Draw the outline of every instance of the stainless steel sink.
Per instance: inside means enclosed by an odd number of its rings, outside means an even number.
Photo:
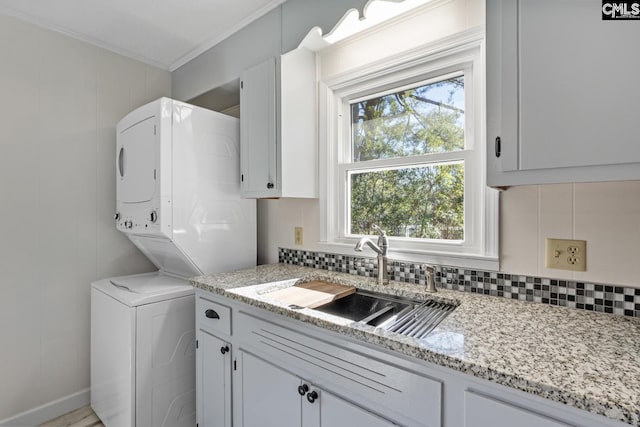
[[[352,294],[316,308],[315,309],[320,311],[356,321],[362,321],[369,324],[377,325],[377,323],[371,323],[381,318],[385,318],[398,313],[411,304],[416,302],[380,294],[358,290]]]
[[[327,313],[401,334],[419,339],[424,337],[436,327],[456,306],[453,304],[441,302],[435,300],[419,301],[367,291],[359,290],[355,293],[314,309]]]

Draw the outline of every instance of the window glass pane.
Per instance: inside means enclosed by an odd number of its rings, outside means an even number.
[[[398,169],[348,172],[350,187],[350,234],[375,235],[372,224],[377,224],[387,232],[389,236],[450,240],[464,240],[464,162],[453,162],[452,163],[410,167]]]
[[[464,149],[464,75],[361,101],[351,104],[352,159],[354,162],[378,159],[384,159],[424,154],[455,151]]]

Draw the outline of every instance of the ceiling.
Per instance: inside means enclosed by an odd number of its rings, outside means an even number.
[[[11,15],[43,27],[57,31],[164,69],[172,71],[279,5],[285,0],[109,0],[0,0],[0,13]]]

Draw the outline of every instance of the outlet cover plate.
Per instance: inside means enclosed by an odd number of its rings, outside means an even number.
[[[586,240],[576,240],[554,239],[547,238],[545,248],[545,268],[560,269],[574,271],[586,271]]]
[[[303,227],[295,227],[294,230],[294,244],[297,245],[302,245],[303,243]]]

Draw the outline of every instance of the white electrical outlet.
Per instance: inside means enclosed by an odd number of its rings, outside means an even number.
[[[551,268],[575,271],[586,271],[586,241],[582,240],[574,240],[552,239],[546,239],[545,264],[545,268]]]

